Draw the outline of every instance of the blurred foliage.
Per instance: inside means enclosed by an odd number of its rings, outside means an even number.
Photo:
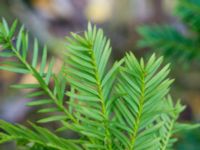
[[[139,41],[138,43],[139,47],[147,47],[157,51],[165,55],[166,57],[171,58],[172,62],[178,61],[181,62],[190,62],[195,60],[199,61],[200,59],[200,48],[199,50],[200,44],[200,1],[198,0],[179,0],[176,8],[175,15],[179,17],[184,24],[183,28],[181,25],[177,24],[173,26],[174,25],[160,25],[148,26],[150,25],[143,26],[138,28],[138,32],[141,36],[142,37]]]
[[[172,62],[175,61],[185,61],[183,62],[190,61],[196,59],[200,60],[200,52],[198,48],[199,46],[200,48],[200,44],[196,38],[194,39],[187,37],[182,34],[176,29],[171,26],[166,26],[168,25],[162,26],[157,25],[152,27],[148,26],[144,26],[138,29],[139,34],[143,36],[139,42],[139,47],[149,47],[154,50],[157,50],[158,52],[162,52],[166,57],[171,58]]]
[[[179,150],[199,150],[200,148],[200,130],[198,129],[191,131],[183,132],[179,135],[180,137],[180,139],[176,146],[176,149]]]

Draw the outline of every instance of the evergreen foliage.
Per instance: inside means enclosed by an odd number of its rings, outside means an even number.
[[[174,60],[184,62],[190,62],[195,60],[199,61],[200,59],[200,48],[199,50],[200,44],[200,1],[198,0],[179,0],[176,8],[175,15],[180,18],[180,19],[187,29],[187,33],[182,32],[174,26],[170,25],[161,25],[147,26],[149,25],[139,27],[138,29],[138,33],[140,34],[142,38],[140,39],[138,43],[139,47],[143,48],[146,47],[154,49],[152,50],[157,50],[169,58],[171,58]]]
[[[3,49],[0,53],[0,57],[7,58],[1,64],[0,69],[23,74],[30,74],[37,80],[37,84],[18,84],[11,86],[18,89],[36,89],[35,92],[27,93],[27,97],[35,99],[28,103],[29,106],[44,106],[37,111],[40,113],[45,113],[46,117],[41,118],[35,123],[30,123],[30,128],[17,124],[8,123],[2,120],[0,122],[0,143],[4,143],[10,141],[16,141],[18,147],[22,146],[26,149],[35,150],[79,150],[84,149],[125,150],[163,150],[172,149],[173,145],[176,140],[175,133],[181,130],[196,128],[198,125],[181,124],[177,122],[178,117],[184,108],[179,101],[174,105],[169,93],[170,86],[173,81],[167,77],[169,72],[169,65],[162,66],[163,57],[158,58],[153,54],[147,62],[142,59],[138,60],[132,53],[127,53],[123,59],[114,63],[110,68],[108,63],[111,52],[110,42],[104,35],[102,30],[92,26],[89,24],[87,29],[82,36],[72,33],[71,37],[67,38],[67,45],[64,57],[64,62],[59,73],[55,74],[52,70],[55,63],[54,59],[47,61],[47,50],[45,46],[42,50],[41,62],[38,57],[39,53],[39,48],[37,40],[35,40],[32,52],[32,60],[29,62],[28,55],[30,56],[28,34],[22,27],[18,33],[15,33],[17,22],[14,22],[10,29],[5,19],[0,24],[0,44]],[[78,138],[60,137],[56,132],[40,126],[41,123],[48,123],[53,121],[60,122],[60,127],[55,131],[71,131],[77,134]],[[51,80],[54,84],[54,88],[48,87]],[[66,90],[67,83],[70,87],[70,90]],[[16,42],[13,41],[16,34]]]

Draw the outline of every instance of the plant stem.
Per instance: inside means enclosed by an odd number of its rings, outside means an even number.
[[[108,115],[106,111],[105,100],[103,96],[103,92],[101,82],[99,77],[99,73],[97,67],[96,61],[94,53],[92,49],[90,49],[92,61],[94,68],[95,75],[97,87],[98,92],[101,105],[102,113],[104,120],[105,137],[105,146],[106,146],[108,150],[112,150],[112,144],[111,137],[108,125],[108,118],[107,114]]]
[[[77,121],[64,107],[64,106],[59,104],[59,100],[57,99],[49,88],[48,86],[40,75],[36,70],[34,67],[33,67],[28,63],[27,63],[25,59],[23,59],[17,50],[12,44],[10,41],[10,46],[12,51],[14,52],[16,56],[21,62],[30,72],[35,78],[41,86],[41,87],[49,96],[55,103],[58,107],[60,109],[75,123],[77,123]]]
[[[134,145],[136,140],[139,128],[141,117],[143,110],[144,103],[145,97],[144,98],[145,90],[145,75],[143,72],[141,83],[142,81],[141,86],[141,96],[139,100],[139,110],[137,116],[136,121],[133,128],[134,130],[134,131],[130,138],[131,144],[130,144],[128,149],[132,150],[134,149]]]

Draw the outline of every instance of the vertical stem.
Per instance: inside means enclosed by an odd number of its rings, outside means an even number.
[[[132,134],[130,139],[131,143],[129,146],[129,149],[132,150],[134,149],[134,145],[136,140],[139,128],[141,117],[143,110],[144,101],[145,97],[144,99],[145,87],[145,78],[144,80],[145,76],[143,72],[142,80],[141,89],[141,96],[139,102],[139,110],[137,116],[136,121],[133,128],[134,129],[134,133]]]
[[[95,75],[97,87],[98,92],[101,105],[102,113],[104,120],[105,137],[105,143],[104,143],[108,150],[112,150],[112,144],[111,137],[108,125],[108,119],[109,119],[107,115],[109,115],[106,112],[105,100],[103,96],[103,92],[100,79],[99,77],[99,73],[97,68],[97,64],[96,63],[94,54],[92,49],[91,48],[91,53],[92,61],[94,68]]]

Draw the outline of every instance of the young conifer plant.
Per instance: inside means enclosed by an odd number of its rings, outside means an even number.
[[[111,53],[110,41],[104,36],[103,31],[90,24],[84,34],[80,35],[73,33],[67,39],[66,51],[64,52],[63,65],[59,73],[54,73],[52,70],[55,63],[54,58],[47,62],[47,50],[45,46],[42,50],[42,56],[40,62],[38,56],[39,52],[39,48],[37,40],[34,41],[32,60],[28,59],[28,54],[30,57],[28,34],[23,27],[16,33],[16,20],[10,28],[4,19],[0,24],[0,45],[4,48],[0,52],[0,56],[5,58],[5,61],[1,62],[0,69],[21,74],[31,74],[37,81],[37,83],[21,84],[12,85],[12,87],[19,89],[32,89],[35,91],[26,94],[34,99],[26,105],[30,106],[37,106],[38,112],[46,115],[35,123],[29,122],[30,127],[26,127],[22,125],[10,123],[2,120],[0,122],[0,143],[12,141],[16,141],[16,147],[22,147],[27,150],[163,150],[172,149],[176,140],[175,133],[184,129],[190,129],[198,127],[198,125],[190,125],[177,122],[178,117],[184,108],[178,100],[175,105],[169,94],[170,85],[174,81],[167,77],[169,73],[169,65],[162,66],[163,57],[158,58],[153,54],[148,61],[141,60],[136,59],[133,53],[128,53],[120,61],[116,61],[111,67],[108,64]],[[42,123],[49,123],[52,122],[59,122],[61,127],[53,131],[41,126]],[[59,132],[63,132],[70,131],[76,134],[76,138],[60,136]],[[49,88],[50,81],[53,81],[55,87]],[[70,86],[70,90],[66,90],[66,85]],[[12,42],[16,34],[16,42]]]

